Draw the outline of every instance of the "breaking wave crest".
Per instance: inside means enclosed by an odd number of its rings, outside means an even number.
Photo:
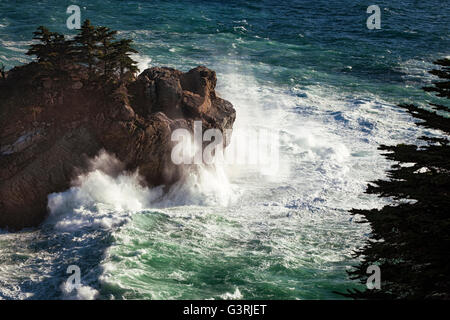
[[[186,170],[180,180],[169,188],[168,192],[164,192],[164,185],[151,188],[146,186],[138,171],[132,172],[123,171],[123,166],[117,158],[103,150],[90,162],[90,170],[86,173],[82,174],[75,179],[71,188],[65,192],[49,194],[48,199],[48,204],[50,215],[46,223],[53,225],[56,230],[65,231],[72,231],[84,228],[96,228],[109,229],[119,226],[128,221],[131,214],[145,209],[170,207],[190,205],[221,205],[225,206],[230,203],[233,192],[233,188],[230,184],[222,167],[215,165],[206,167],[202,165],[193,165]]]

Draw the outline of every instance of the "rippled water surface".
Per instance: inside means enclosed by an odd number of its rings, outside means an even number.
[[[0,232],[0,298],[38,299],[42,298],[169,299],[328,299],[341,298],[333,292],[359,286],[347,277],[346,270],[357,263],[350,254],[366,240],[371,230],[347,212],[352,208],[380,207],[386,201],[363,194],[367,182],[384,176],[384,170],[390,165],[377,151],[377,145],[412,141],[422,134],[435,134],[415,127],[410,117],[394,106],[401,102],[424,103],[438,100],[420,90],[421,86],[433,80],[427,73],[433,60],[449,55],[449,11],[447,1],[377,1],[381,8],[382,30],[366,29],[368,3],[364,1],[148,1],[96,1],[73,1],[81,7],[82,17],[120,31],[120,35],[134,40],[139,53],[135,58],[141,69],[159,64],[185,70],[203,64],[217,71],[219,95],[233,103],[237,111],[236,129],[265,129],[280,135],[280,167],[269,174],[254,167],[218,166],[213,170],[203,168],[191,173],[164,194],[160,188],[146,189],[138,184],[136,175],[127,172],[114,179],[97,170],[81,177],[82,186],[49,196],[50,216],[41,228],[14,233]],[[0,61],[9,68],[30,61],[25,54],[35,27],[45,25],[56,31],[74,34],[65,28],[67,6],[59,1],[0,1]],[[71,292],[64,287],[68,265],[77,265],[81,268],[83,288]],[[103,155],[94,161],[100,162],[113,155]],[[241,137],[236,133],[232,145]]]

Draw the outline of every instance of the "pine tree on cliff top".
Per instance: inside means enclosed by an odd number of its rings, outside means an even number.
[[[438,129],[444,132],[444,138],[436,138],[420,137],[427,145],[419,147],[415,145],[379,146],[381,150],[388,151],[385,155],[388,159],[399,162],[388,171],[388,180],[378,180],[368,186],[367,193],[391,198],[395,200],[411,200],[407,202],[400,201],[377,210],[352,210],[353,214],[362,215],[371,226],[372,232],[370,239],[363,248],[355,253],[355,257],[361,258],[361,263],[348,273],[354,279],[359,279],[364,285],[369,275],[366,269],[371,265],[379,265],[381,273],[381,289],[360,291],[356,290],[348,290],[346,296],[359,299],[450,299],[450,142],[448,138],[450,131],[450,117],[438,115],[435,111],[450,111],[446,106],[431,104],[433,112],[411,105],[399,105],[413,116],[424,121],[415,124],[423,127]],[[442,68],[429,71],[445,81],[435,81],[432,86],[423,89],[427,91],[437,92],[439,96],[449,99],[450,59],[442,59],[434,63]],[[414,166],[402,166],[401,163],[414,163]]]
[[[95,71],[94,69],[97,55],[96,40],[96,28],[92,25],[88,19],[83,22],[79,34],[75,37],[74,42],[77,47],[75,58],[76,62],[83,63],[87,65],[89,72],[89,76],[92,77]]]
[[[106,27],[98,27],[96,30],[96,39],[100,44],[98,51],[99,60],[103,63],[103,75],[105,80],[109,78],[116,67],[117,63],[114,58],[114,50],[113,41],[118,31],[112,31]]]
[[[26,54],[31,56],[32,55],[36,55],[38,62],[47,62],[49,59],[49,54],[51,47],[51,41],[53,33],[43,26],[39,26],[33,34],[33,40],[37,40],[41,42],[30,46],[30,48]]]
[[[65,71],[66,65],[72,62],[73,48],[71,42],[65,40],[65,36],[57,33],[54,33],[52,41],[52,46],[53,48],[49,55],[53,65],[59,71]]]
[[[35,55],[37,58],[38,65],[42,67],[47,71],[56,72],[61,75],[65,73],[65,66],[71,62],[72,54],[73,49],[70,42],[65,40],[64,35],[55,32],[51,32],[46,28],[40,25],[34,33],[33,39],[40,42],[32,45],[26,54],[29,55]]]
[[[126,70],[132,73],[136,73],[138,70],[136,63],[129,55],[133,53],[137,53],[137,51],[131,47],[132,40],[128,39],[122,39],[114,44],[114,59],[118,64],[120,74],[120,78],[122,78]]]
[[[122,79],[126,71],[133,73],[137,72],[136,62],[129,56],[133,53],[138,53],[131,46],[132,40],[128,39],[114,40],[117,32],[105,27],[96,27],[91,24],[89,20],[85,20],[78,35],[75,36],[74,40],[65,40],[64,35],[50,31],[41,25],[34,33],[34,40],[39,40],[39,43],[33,44],[26,55],[36,55],[38,64],[48,70],[55,71],[58,75],[65,74],[70,64],[79,64],[87,66],[90,80],[96,80],[102,77],[104,81],[113,80]]]
[[[135,73],[137,71],[136,62],[130,58],[130,54],[138,52],[131,47],[132,40],[126,38],[115,42],[115,36],[118,31],[113,31],[106,27],[96,27],[92,25],[89,20],[85,20],[81,28],[80,34],[75,37],[75,43],[80,47],[78,57],[78,62],[86,63],[88,67],[90,75],[93,76],[98,70],[103,75],[105,79],[111,79],[116,71],[117,71],[122,79],[125,70]]]
[[[54,40],[57,35],[53,32],[51,32],[43,26],[39,26],[33,34],[34,34],[33,40],[37,40],[40,42],[30,46],[30,48],[26,54],[29,55],[35,55],[39,64],[40,65],[48,69],[52,69],[56,66],[54,66],[55,46]]]

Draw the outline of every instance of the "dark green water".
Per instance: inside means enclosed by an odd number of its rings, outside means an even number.
[[[346,270],[356,263],[350,253],[363,244],[370,230],[368,226],[356,223],[346,210],[381,206],[385,201],[362,194],[367,182],[383,176],[389,164],[377,151],[377,145],[410,141],[423,134],[437,134],[412,126],[411,118],[394,106],[401,102],[424,103],[439,100],[419,89],[434,79],[427,74],[433,60],[449,55],[449,10],[447,1],[380,1],[382,30],[366,29],[367,7],[373,3],[362,1],[152,1],[75,1],[81,8],[82,18],[120,31],[121,36],[133,38],[140,53],[136,58],[141,68],[157,65],[176,67],[184,71],[201,64],[217,70],[219,94],[233,103],[237,111],[236,129],[261,128],[280,133],[280,169],[267,176],[254,167],[218,166],[214,172],[203,168],[188,176],[163,196],[158,188],[150,190],[139,187],[134,176],[124,175],[114,180],[97,171],[84,178],[82,186],[51,197],[52,217],[39,229],[14,234],[0,233],[0,298],[81,298],[220,299],[233,298],[256,299],[333,299],[341,297],[331,292],[360,286],[347,278]],[[57,31],[73,35],[65,26],[67,5],[59,1],[0,1],[0,61],[9,68],[30,60],[24,54],[36,26],[43,24]],[[80,266],[84,286],[75,293],[66,292],[61,286],[67,278],[66,269],[71,263]]]

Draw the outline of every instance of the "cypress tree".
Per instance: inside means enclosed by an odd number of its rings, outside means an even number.
[[[126,70],[132,73],[137,73],[138,69],[136,65],[137,62],[133,60],[129,55],[133,53],[137,53],[137,51],[131,47],[132,40],[128,39],[123,39],[114,43],[114,61],[116,61],[118,65],[121,80]]]
[[[450,119],[448,115],[449,109],[443,105],[431,104],[429,110],[406,104],[399,106],[421,121],[415,125],[441,130],[445,135],[439,138],[421,137],[421,146],[401,144],[394,146],[381,145],[379,149],[385,151],[386,158],[399,162],[388,171],[388,180],[376,180],[365,191],[370,194],[376,194],[381,197],[391,197],[395,202],[380,209],[364,210],[353,209],[351,213],[364,216],[364,222],[370,222],[372,232],[370,239],[363,248],[355,252],[355,257],[361,258],[361,263],[349,272],[351,278],[356,279],[365,284],[368,278],[367,269],[370,265],[379,265],[381,273],[381,289],[360,291],[353,289],[342,295],[358,299],[450,299],[450,141],[448,137],[450,133]],[[424,90],[437,93],[439,97],[450,99],[450,59],[442,59],[434,63],[441,68],[432,70],[429,72],[444,80],[435,81],[431,87],[425,87]],[[411,166],[402,165],[406,163],[415,163]],[[437,112],[447,112],[447,115],[438,114]]]
[[[26,55],[35,55],[37,58],[37,63],[45,69],[55,72],[59,75],[65,73],[68,66],[76,64],[81,64],[88,68],[89,79],[93,80],[101,75],[105,81],[113,80],[117,78],[122,79],[126,71],[133,73],[137,72],[136,62],[129,56],[133,53],[138,53],[131,46],[132,40],[128,39],[114,40],[117,32],[105,27],[96,27],[91,24],[89,20],[85,20],[79,32],[74,39],[69,41],[65,39],[64,35],[50,31],[41,25],[34,33],[33,39],[40,41],[32,45]]]
[[[95,73],[95,69],[94,69],[97,56],[98,56],[96,45],[96,30],[95,28],[88,19],[83,22],[79,34],[75,37],[74,42],[77,47],[75,56],[77,62],[82,63],[87,65],[89,73],[89,77],[92,78]]]
[[[60,73],[64,71],[66,64],[71,62],[73,52],[73,48],[70,42],[65,40],[64,35],[55,32],[51,32],[46,28],[40,25],[34,33],[33,39],[40,42],[32,45],[26,54],[36,56],[38,65],[47,71]]]
[[[103,73],[105,80],[110,78],[117,64],[115,60],[114,49],[113,41],[118,31],[112,31],[106,27],[98,27],[96,30],[96,41],[98,41],[100,45],[98,51],[100,60],[103,64]]]
[[[64,35],[54,33],[51,41],[52,43],[52,51],[50,54],[50,59],[58,71],[65,71],[66,65],[72,63],[72,58],[74,50],[71,42],[65,40]]]
[[[29,50],[27,51],[26,55],[35,55],[39,64],[44,67],[50,69],[55,66],[52,65],[52,60],[51,56],[52,56],[54,48],[54,44],[53,39],[54,41],[55,34],[43,26],[39,26],[35,32],[33,32],[33,40],[38,40],[39,43],[31,45]]]

